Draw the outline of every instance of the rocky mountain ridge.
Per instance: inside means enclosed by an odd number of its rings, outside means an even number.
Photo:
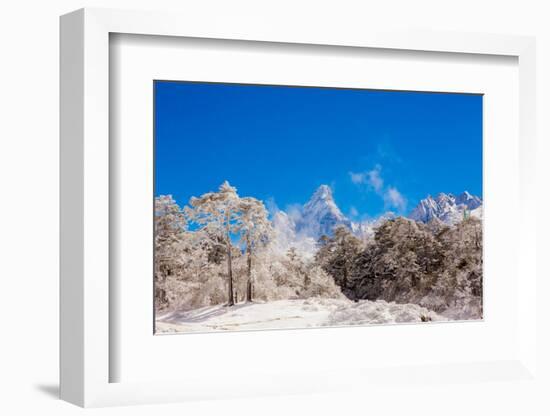
[[[332,190],[328,185],[321,185],[313,194],[307,203],[291,215],[283,211],[278,211],[273,214],[272,221],[277,234],[279,246],[284,249],[292,246],[303,252],[314,252],[320,237],[324,235],[330,236],[336,226],[342,225],[348,228],[359,238],[367,239],[373,236],[376,228],[386,221],[398,217],[392,212],[388,212],[372,220],[353,221],[343,214],[335,201]],[[482,199],[466,191],[458,195],[447,193],[440,193],[434,199],[431,195],[422,200],[409,215],[409,219],[424,223],[434,222],[449,225],[456,224],[469,215],[482,218]]]

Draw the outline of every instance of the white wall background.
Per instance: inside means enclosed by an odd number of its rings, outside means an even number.
[[[304,30],[310,25],[368,25],[372,22],[387,22],[388,26],[429,28],[447,30],[536,35],[538,43],[538,78],[539,188],[538,206],[532,208],[539,213],[539,273],[550,278],[547,258],[550,246],[540,235],[550,235],[548,216],[549,194],[550,84],[550,14],[546,0],[461,0],[330,1],[282,0],[259,1],[245,0],[192,2],[183,0],[89,0],[85,2],[74,0],[10,0],[0,5],[0,170],[2,202],[0,206],[0,306],[1,310],[0,371],[0,413],[7,415],[30,414],[77,414],[83,410],[57,400],[58,364],[58,63],[58,16],[83,6],[171,10],[207,16],[213,13],[227,15],[242,14],[267,16],[283,26],[287,20],[303,22]],[[450,386],[434,385],[430,392],[411,389],[374,396],[365,391],[360,397],[342,392],[329,395],[256,399],[93,410],[96,414],[148,414],[155,412],[166,414],[278,414],[443,414],[447,415],[482,414],[550,414],[550,406],[544,395],[550,391],[550,383],[535,390],[530,385],[516,386],[505,383],[488,383],[473,387],[463,383]],[[550,347],[549,302],[539,302],[542,319],[539,323],[540,365],[544,378],[550,374],[548,354]],[[549,296],[550,284],[544,281],[538,288],[541,300]]]

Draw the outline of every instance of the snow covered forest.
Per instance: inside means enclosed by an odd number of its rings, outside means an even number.
[[[465,192],[460,195],[442,194],[422,200],[408,217],[388,213],[374,220],[354,222],[342,214],[335,202],[330,187],[322,185],[302,208],[291,214],[278,210],[267,211],[264,202],[250,196],[240,196],[235,188],[225,181],[217,191],[206,193],[181,204],[168,194],[155,198],[155,305],[157,333],[223,330],[315,327],[319,326],[379,324],[384,323],[482,319],[482,200]]]

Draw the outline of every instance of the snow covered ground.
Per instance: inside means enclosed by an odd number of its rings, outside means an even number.
[[[306,299],[271,301],[267,303],[244,303],[229,307],[221,305],[205,307],[189,311],[172,312],[159,316],[156,323],[156,333],[198,332],[276,329],[307,328],[325,326],[364,325],[447,320],[447,319],[425,308],[412,304],[398,304],[381,301],[364,301],[355,302],[345,299],[310,298]]]

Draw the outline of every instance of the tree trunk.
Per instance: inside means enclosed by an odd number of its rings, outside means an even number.
[[[233,282],[232,269],[232,261],[231,246],[230,242],[227,246],[227,256],[228,278],[228,299],[227,306],[233,306],[234,304]]]
[[[348,273],[347,266],[348,265],[344,264],[343,271],[343,277],[342,286],[343,288],[347,287],[348,277]]]
[[[247,269],[248,277],[247,283],[246,298],[246,302],[252,302],[252,252],[250,244],[250,237],[247,237],[247,261],[248,271]]]
[[[343,279],[341,287],[343,288],[347,287],[348,276],[347,263],[348,259],[347,258],[347,251],[344,245],[343,253]],[[345,244],[345,241],[341,241],[344,243],[342,244]]]

